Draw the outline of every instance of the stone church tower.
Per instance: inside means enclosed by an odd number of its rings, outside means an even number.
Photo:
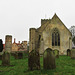
[[[29,35],[30,33],[29,37],[30,35],[29,40],[29,50],[31,53],[31,50],[35,50],[39,51],[40,54],[44,54],[43,53],[47,48],[51,48],[52,50],[56,49],[59,50],[59,54],[61,55],[62,54],[66,54],[67,49],[71,49],[72,47],[72,34],[71,33],[59,18],[56,14],[51,18],[53,19],[41,19],[41,26],[40,27],[36,29],[37,28],[30,28],[30,32]]]

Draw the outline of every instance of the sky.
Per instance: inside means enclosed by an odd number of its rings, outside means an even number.
[[[15,37],[16,38],[16,42],[21,41],[19,42],[26,40],[24,41],[29,41],[29,28],[37,28],[41,26],[41,19],[49,19],[49,18],[51,19],[55,13],[57,14],[59,18],[60,18],[67,28],[69,28],[74,25],[75,25],[75,0],[0,0],[0,39],[4,40],[3,41],[4,44],[5,42],[5,36],[8,35],[12,35],[12,43]]]

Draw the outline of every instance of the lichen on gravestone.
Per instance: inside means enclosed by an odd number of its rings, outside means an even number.
[[[54,50],[53,51],[56,58],[59,58],[59,50],[56,49]]]
[[[28,60],[28,66],[29,70],[39,70],[40,68],[40,59],[39,52],[38,52],[34,50],[33,50],[29,53]]]
[[[72,49],[71,52],[71,59],[75,59],[75,49]]]
[[[55,69],[56,67],[55,61],[55,57],[52,50],[53,49],[47,48],[44,53],[43,56],[43,68],[46,69]]]
[[[8,52],[4,52],[2,56],[2,65],[5,66],[9,66],[10,64],[10,53]]]

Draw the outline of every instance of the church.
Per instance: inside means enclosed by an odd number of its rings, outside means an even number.
[[[31,50],[35,50],[39,51],[40,55],[41,53],[42,55],[47,48],[51,48],[53,50],[57,49],[58,51],[59,49],[59,54],[62,55],[66,55],[67,51],[67,49],[72,49],[72,34],[71,33],[61,20],[59,18],[55,13],[54,16],[50,19],[41,19],[41,26],[40,27],[36,29],[37,28],[30,28],[29,33],[29,52],[33,51]]]

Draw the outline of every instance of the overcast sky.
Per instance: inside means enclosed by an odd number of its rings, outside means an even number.
[[[29,28],[33,27],[38,28],[41,24],[41,19],[53,18],[51,17],[56,13],[58,16],[66,26],[68,28],[69,28],[73,25],[75,25],[75,0],[0,0],[0,39],[4,40],[3,41],[4,44],[5,42],[5,35],[12,35],[13,38],[16,38],[16,42],[20,41],[24,41],[25,40],[29,41]]]

